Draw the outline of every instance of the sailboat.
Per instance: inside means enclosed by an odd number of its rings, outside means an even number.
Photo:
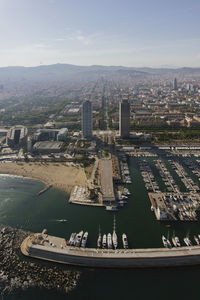
[[[116,224],[115,215],[114,217],[113,230],[112,239],[114,248],[116,249],[118,245],[118,241],[116,231]]]
[[[181,246],[179,238],[176,236],[175,237],[175,233],[173,231],[172,242],[175,248],[176,247],[180,247]]]
[[[97,248],[101,248],[101,243],[102,239],[101,235],[100,226],[99,224],[99,233],[97,243]]]
[[[127,237],[125,233],[123,233],[122,236],[122,240],[124,249],[128,249],[128,242]]]
[[[102,244],[103,248],[106,248],[107,244],[107,237],[105,233],[103,236]]]
[[[187,245],[185,246],[192,246],[192,243],[190,239],[189,238],[189,232],[185,235],[187,236],[183,239],[185,244]]]
[[[169,240],[169,231],[168,234],[167,239],[163,234],[162,237],[162,241],[165,248],[172,248],[172,246]]]
[[[107,238],[107,243],[108,249],[112,249],[113,248],[112,245],[112,237],[110,233],[108,233]]]

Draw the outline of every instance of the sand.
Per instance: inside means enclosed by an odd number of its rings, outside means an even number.
[[[6,174],[15,175],[32,178],[43,182],[48,185],[52,185],[55,187],[68,193],[70,193],[74,185],[85,185],[87,180],[85,173],[83,168],[59,163],[46,163],[36,162],[32,163],[28,162],[9,162],[7,163],[0,163],[0,174]]]

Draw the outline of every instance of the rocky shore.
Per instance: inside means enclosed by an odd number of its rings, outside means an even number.
[[[64,292],[68,292],[74,289],[78,282],[80,276],[80,272],[72,270],[67,269],[67,267],[60,266],[54,265],[50,263],[42,263],[39,261],[25,258],[20,251],[20,246],[22,242],[30,233],[22,230],[9,227],[0,227],[0,292],[1,296],[8,293],[11,293],[17,290],[32,288],[38,288],[55,289]]]

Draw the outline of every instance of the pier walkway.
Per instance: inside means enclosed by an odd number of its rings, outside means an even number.
[[[112,164],[112,160],[110,159],[102,159],[99,161],[100,165],[100,179],[102,192],[103,202],[115,202],[115,197],[113,185],[113,175]]]

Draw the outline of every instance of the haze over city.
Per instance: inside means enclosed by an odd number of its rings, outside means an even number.
[[[193,0],[189,2],[185,0],[165,1],[154,0],[150,1],[146,0],[138,1],[124,0],[126,1],[110,0],[95,1],[90,0],[82,1],[29,0],[14,1],[10,0],[0,0],[0,30],[1,36],[0,67],[9,66],[33,66],[60,63],[66,63],[80,65],[118,65],[140,67],[146,66],[150,67],[180,67],[184,66],[199,67],[200,49],[199,29],[200,25],[199,14],[200,4],[198,0]]]

